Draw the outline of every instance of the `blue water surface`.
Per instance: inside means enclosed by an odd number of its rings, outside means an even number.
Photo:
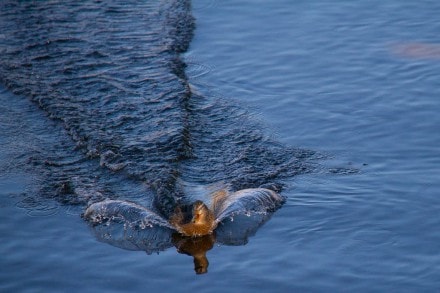
[[[145,252],[130,252],[98,242],[80,216],[80,208],[64,206],[49,200],[37,203],[22,197],[23,191],[32,187],[33,174],[16,173],[0,176],[1,197],[0,232],[3,236],[0,246],[0,292],[58,292],[71,290],[89,292],[153,291],[165,288],[176,293],[200,290],[206,292],[232,292],[355,291],[435,292],[440,290],[440,216],[440,89],[440,1],[316,1],[260,0],[216,1],[194,0],[193,13],[196,18],[196,32],[189,50],[184,56],[191,85],[201,93],[230,99],[248,108],[276,139],[288,145],[318,151],[327,159],[322,161],[322,170],[293,178],[283,194],[288,200],[245,246],[217,246],[207,253],[210,263],[208,275],[195,276],[191,258],[172,249],[148,256]],[[0,158],[4,160],[13,143],[2,137]],[[35,125],[48,118],[36,113],[27,124]],[[334,174],[330,170],[346,166],[359,171]],[[7,101],[12,95],[2,89],[2,100]],[[28,133],[21,126],[23,136],[34,137],[34,129]],[[30,108],[30,105],[8,105],[13,109]],[[36,213],[35,204],[44,206]],[[2,120],[2,127],[13,127]]]

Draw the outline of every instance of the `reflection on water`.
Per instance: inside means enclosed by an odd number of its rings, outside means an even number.
[[[197,274],[203,274],[208,272],[209,262],[206,253],[213,248],[215,241],[215,234],[211,234],[197,237],[189,237],[181,236],[180,234],[174,233],[172,239],[174,245],[179,253],[190,255],[194,258],[194,269]]]
[[[98,240],[123,249],[144,251],[149,254],[167,249],[174,245],[180,253],[184,253],[194,257],[195,269],[197,274],[206,273],[209,262],[206,256],[206,251],[211,249],[215,242],[227,245],[242,245],[247,243],[248,239],[270,218],[271,214],[283,204],[285,199],[270,189],[259,188],[257,189],[247,189],[231,193],[224,189],[218,190],[206,196],[206,204],[199,200],[189,205],[178,205],[175,210],[175,214],[167,220],[154,211],[134,203],[116,200],[106,200],[92,204],[84,214],[84,218],[91,223],[92,230]],[[203,213],[209,213],[212,217],[208,217]],[[186,230],[181,227],[192,227]]]
[[[215,243],[223,245],[245,245],[248,241],[248,237],[253,236],[256,232],[266,221],[270,219],[271,213],[264,214],[238,216],[227,220],[219,224],[219,229],[210,234],[194,237],[188,236],[184,236],[172,229],[161,226],[142,227],[138,226],[132,226],[126,223],[116,219],[109,220],[99,224],[91,225],[92,232],[99,241],[122,249],[134,251],[144,251],[148,254],[160,252],[175,246],[178,252],[189,255],[194,257],[194,268],[197,274],[206,273],[209,262],[206,255],[207,251],[212,249]]]

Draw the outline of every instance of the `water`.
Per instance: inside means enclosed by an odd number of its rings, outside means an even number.
[[[205,161],[178,167],[185,180],[206,183],[210,176],[248,185],[280,183],[287,202],[242,246],[215,246],[206,253],[209,260],[208,274],[195,276],[191,257],[177,253],[173,247],[158,254],[147,255],[141,251],[127,251],[96,240],[93,232],[79,216],[85,202],[60,189],[67,181],[86,200],[98,192],[107,196],[141,200],[159,192],[137,183],[140,178],[164,177],[153,172],[137,174],[130,181],[111,169],[127,161],[111,154],[83,159],[84,144],[75,152],[74,147],[78,142],[70,131],[85,126],[74,119],[91,119],[76,110],[55,117],[71,121],[66,130],[57,122],[45,117],[50,110],[41,111],[21,96],[27,94],[14,87],[16,95],[2,90],[1,138],[1,174],[2,211],[1,232],[7,239],[1,246],[0,287],[6,291],[57,291],[71,289],[93,291],[152,290],[167,287],[179,292],[199,288],[215,292],[226,288],[233,291],[269,290],[282,292],[296,290],[323,291],[359,290],[366,291],[437,291],[440,287],[438,243],[440,239],[438,209],[440,136],[438,131],[440,103],[437,98],[440,72],[438,4],[432,0],[413,3],[368,1],[328,3],[322,1],[293,3],[284,0],[270,1],[193,1],[196,28],[189,49],[182,57],[191,90],[203,98],[195,109],[206,109],[206,105],[216,105],[220,113],[194,111],[190,121],[205,121],[222,114],[233,121],[188,128],[197,143],[198,156],[206,160],[208,149],[201,138],[213,129],[234,130],[238,120],[248,137],[263,137],[265,159],[222,169],[219,162],[230,160],[227,152],[214,152],[212,170]],[[285,150],[296,156],[307,173],[281,171],[271,179],[265,171],[271,158],[286,158]],[[134,170],[160,163],[159,171],[173,169],[174,165],[165,160],[149,161],[142,156],[132,158]],[[129,61],[120,77],[119,86],[127,86],[126,78],[143,71]],[[64,85],[57,87],[84,98],[99,93],[96,84],[83,93],[74,92],[74,86]],[[134,130],[118,128],[116,132],[129,140],[140,138]],[[235,137],[219,144],[241,153]],[[169,114],[156,116],[171,123],[180,112],[171,107]],[[141,46],[136,36],[126,40],[126,47]],[[89,136],[101,142],[114,136],[97,133]],[[163,65],[157,65],[158,75],[152,79],[163,80]],[[195,172],[199,167],[206,168],[207,176]],[[246,172],[246,167],[255,164],[255,172]],[[85,143],[86,153],[96,145]],[[85,74],[92,74],[94,69],[85,67]],[[159,58],[170,59],[168,50]],[[307,154],[305,161],[299,154]]]

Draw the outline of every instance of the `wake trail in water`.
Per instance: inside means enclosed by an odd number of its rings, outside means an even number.
[[[187,50],[193,35],[195,23],[191,13],[190,1],[110,1],[65,1],[30,2],[2,1],[0,5],[1,47],[0,62],[0,82],[17,96],[25,96],[37,104],[52,119],[61,121],[75,145],[57,148],[55,153],[48,148],[44,156],[38,157],[31,168],[38,168],[47,178],[40,188],[69,204],[79,204],[111,198],[121,200],[133,200],[165,217],[169,217],[177,200],[192,197],[186,193],[187,187],[206,186],[222,181],[232,191],[248,188],[264,187],[277,190],[283,178],[312,171],[314,152],[287,147],[270,139],[244,109],[227,100],[202,95],[190,86],[180,54]]]

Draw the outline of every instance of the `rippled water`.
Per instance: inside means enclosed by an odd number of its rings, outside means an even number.
[[[176,19],[192,20],[181,6],[149,3],[139,8],[136,3],[119,6],[97,2],[61,7],[55,0],[44,4],[4,2],[1,15],[2,31],[1,79],[8,88],[1,91],[1,160],[1,231],[8,241],[1,245],[0,289],[11,291],[57,291],[71,289],[95,291],[152,290],[166,286],[182,292],[203,287],[206,291],[297,290],[329,291],[352,290],[437,291],[440,287],[440,266],[438,225],[440,152],[438,82],[440,70],[438,4],[432,0],[413,3],[368,1],[328,3],[322,1],[294,3],[279,1],[193,1],[196,31],[183,60],[187,65],[184,77],[181,60],[176,59],[187,39],[162,39],[163,34],[175,35]],[[80,216],[88,199],[101,196],[134,200],[152,206],[151,198],[161,195],[179,197],[183,191],[175,184],[176,172],[186,181],[202,185],[224,179],[237,188],[280,185],[287,201],[245,246],[215,246],[208,251],[209,273],[203,276],[194,275],[192,258],[171,249],[150,256],[141,251],[127,251],[98,241]],[[156,133],[152,125],[160,125],[171,132]],[[36,101],[43,111],[23,97]]]

